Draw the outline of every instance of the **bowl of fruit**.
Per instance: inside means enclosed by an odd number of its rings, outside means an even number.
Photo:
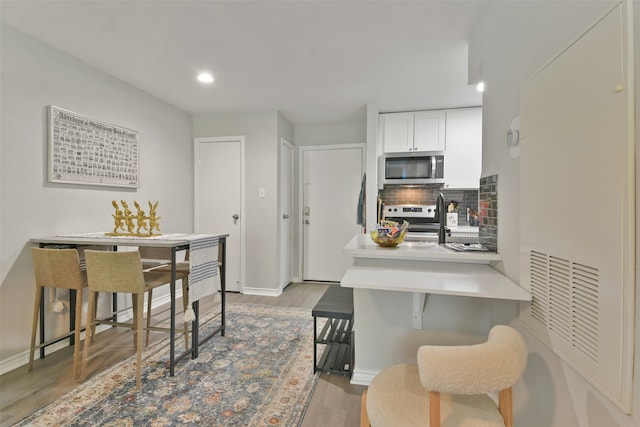
[[[409,224],[406,220],[401,223],[394,221],[382,220],[370,234],[373,241],[379,245],[385,247],[394,247],[403,242],[405,238]]]

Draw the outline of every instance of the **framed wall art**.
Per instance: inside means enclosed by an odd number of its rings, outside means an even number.
[[[49,153],[48,172],[48,181],[54,183],[80,184],[135,188],[139,188],[139,153],[138,132],[119,126],[107,123],[54,106],[49,106],[49,117],[48,149]]]

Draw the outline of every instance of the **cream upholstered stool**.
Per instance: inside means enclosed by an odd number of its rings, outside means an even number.
[[[78,251],[74,249],[47,249],[31,247],[35,279],[36,293],[34,305],[30,352],[28,370],[32,371],[34,360],[35,340],[40,308],[44,287],[59,289],[69,289],[77,291],[75,310],[74,330],[67,335],[74,334],[74,376],[79,376],[80,339],[83,289],[87,287],[86,274],[81,269]],[[44,347],[57,339],[42,343],[36,347]]]
[[[361,426],[386,427],[399,426],[403,427],[418,426],[438,427],[469,426],[477,427],[492,426],[513,426],[512,400],[512,387],[522,375],[526,366],[527,350],[522,336],[514,329],[507,326],[499,325],[492,328],[485,343],[463,346],[423,346],[418,349],[418,365],[404,364],[392,366],[381,371],[373,380],[362,398]],[[499,392],[499,406],[485,393]]]

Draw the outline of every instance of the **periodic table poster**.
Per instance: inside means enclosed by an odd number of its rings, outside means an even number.
[[[49,118],[49,154],[48,177],[49,182],[109,186],[135,188],[139,188],[139,155],[138,132],[91,118],[50,105]]]

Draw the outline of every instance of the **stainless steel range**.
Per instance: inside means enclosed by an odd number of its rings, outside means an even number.
[[[440,223],[436,214],[436,205],[388,205],[384,207],[385,218],[391,220],[400,222],[405,221],[409,222],[409,226],[406,238],[407,241],[425,241],[438,242],[438,232],[440,227]],[[445,227],[445,232],[449,233],[449,229]]]

